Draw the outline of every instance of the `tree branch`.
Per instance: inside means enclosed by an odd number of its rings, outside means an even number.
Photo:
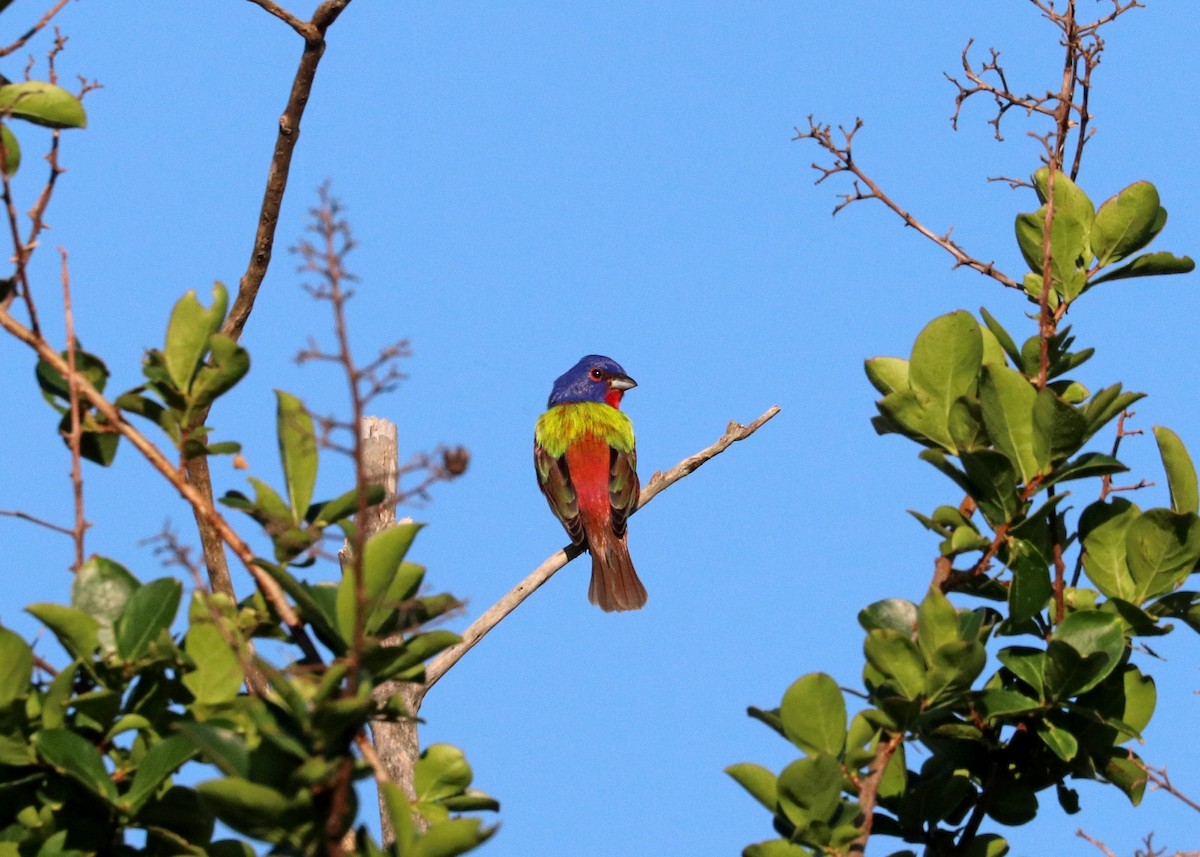
[[[863,819],[861,832],[848,849],[851,855],[863,855],[872,830],[874,810],[877,802],[879,786],[891,758],[904,739],[903,731],[892,734],[886,741],[881,740],[877,747],[869,769],[870,773],[860,784],[859,793],[859,803]]]
[[[572,545],[551,555],[514,588],[468,626],[463,633],[461,642],[437,656],[427,667],[425,686],[416,696],[417,705],[431,687],[494,627],[554,574],[581,553],[582,549]],[[639,500],[638,511],[660,492],[691,473],[736,442],[747,438],[780,412],[779,406],[773,406],[746,427],[731,421],[723,436],[710,446],[687,458],[665,472],[656,472],[642,489]]]
[[[320,657],[299,616],[288,602],[277,582],[258,566],[255,554],[214,507],[170,462],[154,444],[124,419],[118,408],[108,400],[84,377],[76,373],[78,392],[106,419],[113,430],[125,437],[198,513],[202,514],[220,537],[242,561],[267,600],[287,626],[306,657],[319,662]],[[68,363],[39,335],[22,325],[7,312],[0,311],[0,327],[30,347],[57,372],[65,378],[73,376]]]
[[[270,164],[250,261],[240,280],[237,294],[221,331],[235,340],[240,338],[270,263],[281,206],[288,179],[293,152],[299,137],[301,119],[308,101],[318,65],[325,49],[325,33],[351,0],[325,0],[317,8],[309,22],[303,22],[271,0],[250,0],[288,24],[305,39],[305,44],[284,111],[279,120],[276,141]],[[212,590],[225,593],[236,599],[220,534],[214,530],[209,521],[197,511],[196,522]],[[188,479],[210,507],[214,504],[208,456],[196,456],[184,463]],[[197,417],[202,423],[208,418],[206,411]]]
[[[834,141],[831,126],[815,123],[811,115],[807,118],[810,128],[806,131],[795,128],[796,135],[793,140],[812,139],[823,149],[834,157],[834,164],[828,168],[815,163],[811,166],[821,174],[817,184],[838,173],[849,173],[854,176],[853,193],[843,194],[840,202],[833,210],[834,215],[853,202],[870,199],[878,200],[898,215],[905,223],[952,255],[955,260],[955,267],[965,266],[994,279],[1008,287],[1024,291],[1023,286],[997,269],[992,262],[984,262],[972,256],[950,238],[950,231],[943,235],[936,234],[893,200],[853,161],[852,141],[855,134],[862,126],[862,120],[858,118],[851,129],[839,128],[845,141],[840,145]],[[867,186],[868,192],[862,191],[859,182]]]

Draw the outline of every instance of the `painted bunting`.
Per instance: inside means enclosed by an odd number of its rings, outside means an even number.
[[[628,551],[626,525],[628,516],[636,510],[640,489],[636,468],[635,436],[630,418],[618,409],[624,393],[637,384],[618,363],[601,355],[587,355],[554,382],[546,412],[536,421],[534,458],[539,487],[575,545],[586,548],[592,555],[592,572],[588,600],[608,612],[640,609],[647,602],[647,593],[635,571]]]

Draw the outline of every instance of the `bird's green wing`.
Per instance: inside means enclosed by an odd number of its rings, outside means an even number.
[[[612,510],[612,525],[615,534],[619,537],[626,533],[626,518],[637,509],[640,491],[640,484],[636,470],[636,448],[631,448],[625,452],[612,448],[609,487],[609,493]]]
[[[571,481],[564,456],[556,457],[551,455],[540,445],[535,443],[534,449],[535,467],[540,489],[547,499],[552,510],[565,528],[574,544],[581,545],[585,542],[583,523],[579,513],[576,491]]]

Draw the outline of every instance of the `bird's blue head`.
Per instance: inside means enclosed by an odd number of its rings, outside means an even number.
[[[548,407],[575,402],[604,402],[617,408],[625,391],[636,386],[636,382],[628,376],[623,368],[610,358],[600,355],[587,355],[556,380],[549,398]]]

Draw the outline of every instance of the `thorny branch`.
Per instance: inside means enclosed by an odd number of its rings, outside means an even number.
[[[831,176],[841,173],[848,173],[854,177],[852,193],[839,195],[841,200],[832,211],[835,215],[850,204],[858,201],[872,199],[878,200],[898,215],[906,226],[911,227],[952,255],[955,260],[955,267],[965,266],[994,279],[1010,288],[1023,290],[1023,286],[997,269],[993,262],[983,262],[968,253],[950,237],[950,230],[940,236],[928,228],[886,194],[875,181],[862,170],[854,160],[852,152],[853,137],[864,123],[859,117],[851,129],[838,127],[844,141],[840,145],[834,138],[831,126],[817,123],[810,114],[808,118],[809,127],[806,132],[796,127],[794,140],[811,139],[834,158],[832,167],[813,163],[812,168],[821,174],[815,183],[820,184]],[[861,189],[864,184],[868,190]]]

